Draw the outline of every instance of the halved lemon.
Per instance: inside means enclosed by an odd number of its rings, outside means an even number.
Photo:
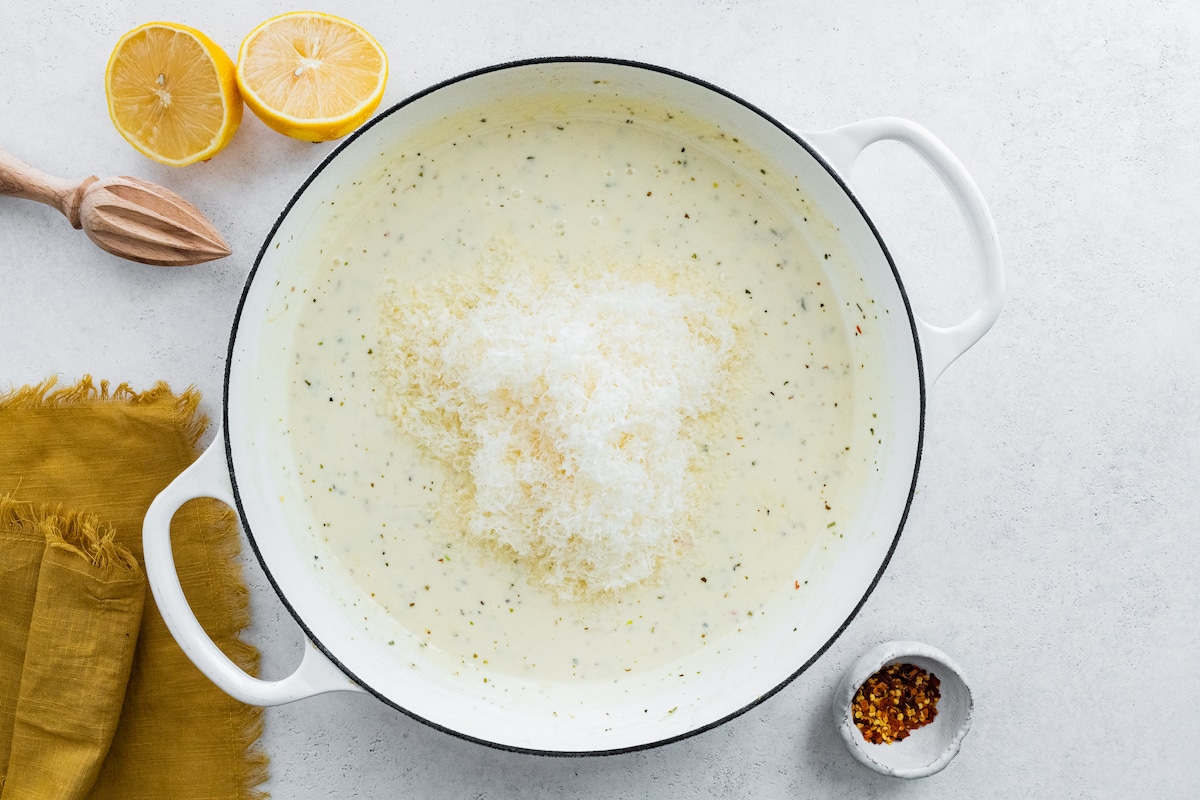
[[[276,131],[301,140],[319,142],[343,137],[365,122],[381,101],[388,74],[387,58],[381,46],[370,34],[350,21],[320,12],[293,12],[271,18],[250,32],[240,45],[236,71],[238,86],[245,101],[263,122]]]
[[[171,166],[183,166],[211,158],[229,143],[241,121],[244,106],[237,90],[235,68],[227,54],[202,32],[177,23],[150,22],[128,32],[118,42],[107,65],[105,81],[110,118],[122,136],[147,157]]]

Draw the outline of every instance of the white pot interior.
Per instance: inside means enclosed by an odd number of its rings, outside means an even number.
[[[778,124],[724,94],[683,77],[636,65],[585,60],[528,63],[487,71],[439,87],[386,114],[337,152],[301,191],[265,245],[240,307],[230,354],[226,426],[237,493],[250,539],[277,590],[316,643],[357,681],[394,706],[453,733],[491,744],[524,750],[567,753],[611,752],[661,743],[704,729],[744,710],[777,689],[820,654],[855,613],[882,571],[906,514],[919,457],[923,396],[913,322],[893,267],[861,210],[825,166]],[[874,349],[852,350],[863,358],[864,388],[877,404],[871,434],[859,430],[853,447],[868,450],[875,467],[853,514],[796,569],[797,590],[782,593],[766,622],[755,623],[733,642],[695,652],[664,669],[583,682],[534,680],[504,675],[450,674],[411,637],[378,633],[392,624],[352,580],[315,571],[312,538],[300,533],[307,512],[291,477],[278,467],[291,456],[279,433],[287,426],[290,352],[283,309],[291,287],[305,283],[305,250],[333,212],[327,202],[370,173],[381,153],[469,111],[493,119],[515,109],[540,107],[543,114],[579,114],[580,110],[560,98],[617,94],[639,108],[656,107],[705,120],[782,168],[779,205],[791,216],[809,218],[802,228],[812,254],[831,254],[823,264],[850,332],[864,303],[876,341]]]

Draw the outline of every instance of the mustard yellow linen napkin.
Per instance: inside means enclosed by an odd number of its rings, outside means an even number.
[[[255,746],[262,725],[261,710],[234,701],[204,677],[178,648],[147,590],[122,700],[116,697],[120,668],[108,658],[84,656],[82,641],[54,635],[62,626],[40,622],[42,570],[51,559],[74,556],[64,570],[77,569],[87,553],[49,553],[58,549],[28,534],[34,509],[67,509],[103,524],[121,564],[123,551],[135,565],[125,576],[140,575],[142,519],[153,497],[193,461],[207,422],[198,412],[199,395],[192,389],[176,396],[164,383],[142,393],[85,377],[72,387],[57,388],[54,379],[0,396],[0,491],[22,522],[0,526],[0,675],[0,768],[6,776],[0,800],[16,797],[85,797],[101,800],[261,798],[267,757]],[[231,511],[213,500],[195,500],[182,506],[172,524],[172,543],[181,583],[197,617],[219,648],[250,673],[257,672],[258,652],[237,637],[248,622],[248,597],[238,563],[239,540]],[[115,670],[93,687],[107,696],[88,700],[120,704],[112,740],[88,790],[89,750],[70,739],[79,726],[58,726],[53,718],[62,707],[39,705],[48,694],[63,689],[53,677],[60,665],[25,686],[34,630],[39,630],[48,664],[64,662],[79,671],[103,659]],[[33,769],[59,779],[55,787],[37,783],[38,794],[16,794],[23,781],[13,769]],[[94,612],[66,609],[66,615],[92,614],[92,622],[78,626],[86,634],[99,631]],[[39,756],[67,751],[72,757],[50,768]],[[87,716],[97,742],[105,724],[98,717]],[[121,571],[110,560],[105,566],[116,576]],[[40,766],[30,766],[21,751]],[[103,647],[119,650],[110,640]]]
[[[133,556],[114,542],[114,531],[102,528],[95,518],[74,514],[60,514],[0,497],[0,546],[4,547],[3,569],[6,581],[0,592],[12,600],[0,629],[0,730],[12,733],[0,738],[0,763],[8,764],[0,797],[6,800],[67,800],[84,796],[94,783],[118,723],[143,610],[146,580]]]

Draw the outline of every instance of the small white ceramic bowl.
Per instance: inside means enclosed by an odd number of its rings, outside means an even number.
[[[955,757],[971,724],[973,704],[970,688],[957,665],[944,652],[923,643],[907,641],[894,641],[881,644],[868,651],[849,668],[836,690],[833,708],[835,722],[852,755],[864,765],[882,774],[905,779],[922,778],[939,772]],[[935,675],[940,681],[940,696],[935,721],[915,730],[906,739],[889,744],[874,744],[865,740],[852,719],[851,705],[858,688],[879,669],[897,663],[911,663]]]

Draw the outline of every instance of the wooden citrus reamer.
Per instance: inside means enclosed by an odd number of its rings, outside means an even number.
[[[0,150],[0,194],[40,202],[60,210],[76,229],[82,229],[100,248],[119,257],[155,266],[186,266],[229,256],[232,250],[213,225],[192,205],[170,190],[137,178],[123,176],[98,180],[94,175],[77,182],[53,177]]]

